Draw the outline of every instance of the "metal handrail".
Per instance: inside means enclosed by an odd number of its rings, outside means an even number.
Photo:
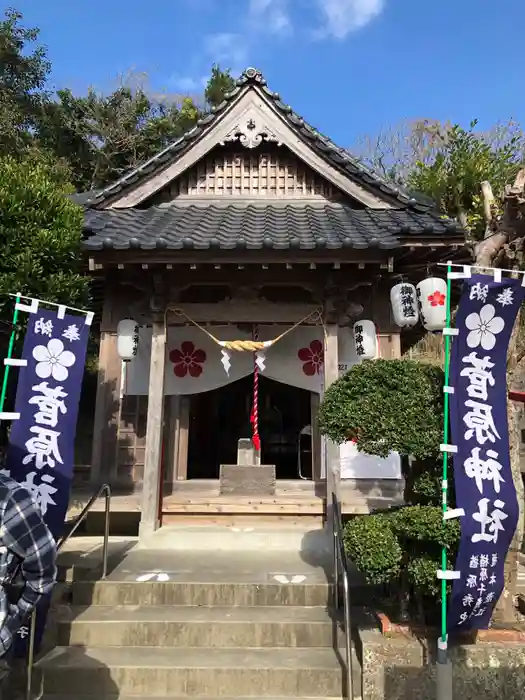
[[[96,501],[104,494],[105,498],[105,523],[102,556],[102,580],[107,577],[108,560],[111,490],[109,484],[104,484],[99,489],[91,498],[85,506],[77,518],[73,526],[60,540],[57,546],[57,553],[59,553],[65,544],[71,537],[85,519]],[[25,700],[31,700],[33,671],[34,663],[34,654],[36,619],[36,606],[32,611],[30,621],[30,626],[26,686],[26,693]]]
[[[335,493],[332,493],[332,523],[334,554],[334,606],[336,611],[339,610],[340,596],[340,592],[339,588],[341,579],[343,584],[343,620],[346,654],[347,676],[347,696],[348,700],[354,700],[352,653],[351,618],[350,611],[350,591],[347,562],[342,533],[342,521],[340,503]]]

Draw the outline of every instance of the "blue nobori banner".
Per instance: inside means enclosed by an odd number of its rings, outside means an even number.
[[[55,310],[39,310],[37,305],[34,313],[31,309],[24,342],[16,395],[15,412],[19,417],[12,423],[5,467],[8,473],[31,493],[55,539],[58,540],[62,532],[68,507],[74,466],[74,447],[79,404],[91,318],[90,316],[68,315],[63,306]],[[43,601],[37,616],[36,640],[37,645],[42,635],[48,601]],[[28,630],[26,626],[19,631],[19,640],[15,648],[16,656],[24,655]]]
[[[455,569],[461,574],[454,582],[447,623],[449,633],[461,630],[469,631],[487,627],[494,608],[504,588],[504,562],[518,522],[519,509],[510,464],[507,412],[507,393],[506,370],[508,345],[517,315],[525,296],[525,288],[521,286],[521,280],[507,279],[496,282],[492,276],[474,275],[465,281],[456,317],[457,336],[453,340],[450,361],[450,386],[455,389],[450,402],[451,443],[458,449],[453,457],[457,507],[465,510],[461,519],[461,540]]]

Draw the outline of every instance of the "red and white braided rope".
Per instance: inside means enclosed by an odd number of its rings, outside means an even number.
[[[254,364],[254,378],[253,389],[252,412],[251,420],[252,424],[252,441],[255,449],[259,452],[261,448],[259,433],[259,417],[258,413],[259,397],[259,369],[257,363],[257,353],[253,352]],[[259,341],[258,326],[254,326],[252,335],[254,341]]]

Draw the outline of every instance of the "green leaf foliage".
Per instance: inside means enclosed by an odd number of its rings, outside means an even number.
[[[348,555],[371,584],[383,584],[395,595],[400,591],[410,604],[417,598],[436,603],[440,590],[436,572],[441,566],[441,549],[445,547],[451,560],[455,558],[460,536],[459,521],[443,521],[441,502],[442,459],[439,450],[443,432],[443,371],[436,366],[409,360],[378,360],[357,364],[327,390],[320,409],[321,432],[337,442],[350,438],[356,439],[358,448],[368,453],[386,456],[392,449],[412,459],[409,467],[405,458],[406,506],[353,519],[345,525],[344,540]],[[453,491],[449,502],[454,503]]]
[[[365,575],[368,582],[372,584],[385,584],[397,579],[401,572],[402,551],[399,541],[391,526],[391,517],[385,514],[374,515],[354,518],[347,523],[344,532],[344,542],[347,553],[354,562],[359,570]]]
[[[396,451],[405,456],[411,456],[422,459],[439,455],[439,446],[442,440],[443,373],[441,369],[432,365],[409,360],[378,360],[366,361],[354,366],[328,388],[320,407],[319,422],[321,432],[339,445],[349,439],[355,439],[358,449],[366,453],[387,456],[390,451]]]
[[[414,505],[409,507],[401,508],[394,513],[391,518],[391,527],[401,541],[407,544],[423,543],[427,545],[437,545],[440,551],[443,546],[450,550],[458,545],[460,532],[459,522],[455,520],[444,521],[442,507]]]
[[[405,500],[412,504],[441,506],[442,502],[441,486],[442,478],[442,457],[437,459],[419,460],[413,461],[409,469],[406,469],[405,479],[406,477]],[[455,503],[455,487],[453,479],[448,479],[448,500],[449,504]]]
[[[413,588],[417,590],[419,595],[424,595],[437,596],[440,594],[441,584],[436,575],[437,570],[441,569],[441,559],[438,557],[434,557],[428,555],[415,556],[409,561],[406,567],[408,581]]]
[[[211,75],[206,85],[205,94],[206,103],[211,107],[217,107],[224,100],[224,95],[232,90],[235,86],[235,81],[231,74],[230,69],[222,70],[218,64],[214,64],[211,71]]]
[[[425,118],[414,120],[409,120],[382,130],[378,135],[361,138],[358,147],[366,163],[388,179],[412,192],[416,197],[436,206],[444,215],[459,219],[473,241],[484,238],[485,228],[480,184],[486,180],[490,183],[496,200],[493,207],[495,217],[502,212],[502,196],[507,185],[513,182],[518,171],[525,161],[525,135],[519,123],[512,120],[498,122],[486,130],[480,129],[476,119],[466,126]]]
[[[370,584],[388,584],[395,588],[400,587],[403,576],[421,595],[435,595],[439,593],[436,571],[441,567],[441,547],[446,546],[451,562],[455,559],[460,537],[460,527],[458,522],[454,520],[443,522],[442,508],[431,506],[408,506],[384,513],[379,513],[358,517],[347,522],[344,532],[344,543],[348,555]]]
[[[44,87],[51,68],[44,47],[35,45],[39,34],[39,29],[25,27],[21,24],[22,14],[14,9],[10,8],[5,11],[4,18],[0,20],[0,153],[19,153],[32,144],[34,140],[34,131],[42,112],[47,96]]]
[[[40,144],[54,153],[56,158],[67,160],[74,174],[74,183],[77,189],[89,189],[107,185],[153,156],[194,126],[201,113],[190,97],[174,102],[153,99],[142,86],[134,87],[123,85],[108,95],[89,89],[87,95],[75,96],[70,89],[58,90],[54,100],[48,102],[39,124],[38,133]]]
[[[0,244],[2,252],[0,259],[0,297],[5,317],[11,314],[5,311],[6,306],[13,307],[8,301],[7,293],[13,292],[82,307],[88,303],[89,280],[83,273],[81,246],[83,211],[68,198],[71,188],[61,180],[54,168],[45,161],[40,162],[30,158],[21,159],[5,156],[0,158]]]
[[[24,156],[32,149],[48,152],[69,171],[69,178],[78,191],[96,189],[109,184],[153,156],[192,128],[198,120],[222,102],[225,93],[231,90],[235,83],[229,71],[214,64],[203,96],[194,97],[161,93],[151,88],[144,74],[130,73],[119,87],[107,94],[90,89],[84,94],[75,94],[69,89],[60,89],[53,95],[46,87],[51,68],[46,48],[39,44],[39,29],[24,26],[22,13],[8,8],[0,20],[0,154]]]
[[[503,134],[493,133],[489,135],[474,131],[478,123],[474,120],[468,129],[455,125],[441,131],[432,159],[416,161],[408,175],[406,186],[430,197],[447,216],[465,220],[473,239],[480,239],[484,236],[485,225],[480,187],[483,181],[489,181],[497,198],[502,194],[506,185],[513,181],[523,163],[524,137],[522,131],[515,129]]]
[[[133,84],[131,75],[128,81],[109,94],[100,93],[91,88],[86,95],[74,95],[70,89],[58,90],[53,100],[48,100],[40,119],[37,131],[40,145],[54,153],[55,157],[69,163],[73,174],[75,187],[80,190],[89,190],[110,184],[130,170],[137,167],[158,153],[194,127],[197,121],[223,100],[224,93],[233,88],[234,81],[229,72],[221,70],[219,66],[214,65],[205,92],[205,104],[200,107],[192,97],[155,95],[140,78],[138,84]]]

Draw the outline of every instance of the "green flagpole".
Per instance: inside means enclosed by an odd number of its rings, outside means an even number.
[[[447,614],[447,579],[441,579],[441,635],[438,647],[437,682],[437,700],[452,700],[452,681],[451,670],[448,663]],[[448,388],[449,382],[451,336],[448,331],[451,327],[451,284],[450,273],[452,269],[451,264],[447,264],[447,271],[446,327],[444,349],[444,405],[443,428],[443,444],[448,446],[449,432],[449,412],[450,404]],[[445,449],[443,453],[442,486],[442,507],[444,520],[448,507],[447,499],[448,493],[448,476],[449,470],[448,453]],[[447,550],[443,545],[441,559],[441,571],[447,571]]]
[[[447,638],[447,628],[446,624],[447,612],[447,581],[443,578],[442,583],[441,627],[441,636],[442,642],[446,642]],[[443,452],[443,498],[442,502],[443,514],[447,513],[448,479],[448,451]],[[451,336],[447,333],[445,336],[444,371],[444,382],[445,388],[449,386],[450,347],[451,343]],[[444,420],[443,438],[444,445],[448,445],[449,431],[449,393],[445,391],[444,398]],[[450,329],[451,317],[451,280],[447,274],[447,297],[446,320],[446,329]],[[443,545],[442,552],[442,569],[444,572],[447,568],[447,550]],[[447,273],[451,271],[451,267],[447,266]]]
[[[6,359],[11,359],[12,357],[16,335],[16,326],[19,311],[17,305],[20,300],[20,295],[16,295],[15,304],[12,321],[12,329],[9,342],[7,355]],[[0,413],[4,413],[4,408],[7,392],[10,367],[10,364],[5,364],[3,377],[2,388],[0,396]]]

